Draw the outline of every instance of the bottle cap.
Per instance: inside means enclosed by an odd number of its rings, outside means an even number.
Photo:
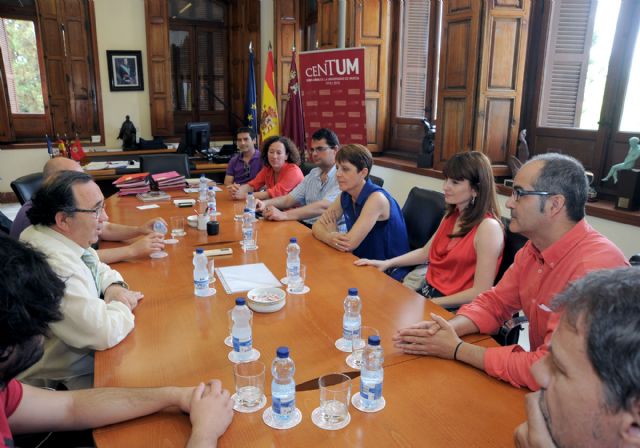
[[[253,192],[251,191],[247,193],[250,197],[251,196],[253,195]]]
[[[245,298],[239,297],[235,299],[235,302],[237,306],[242,306],[246,304]]]
[[[358,289],[356,288],[349,288],[348,291],[348,295],[351,296],[357,296],[358,294]]]
[[[284,346],[280,346],[282,347],[278,347],[276,353],[278,358],[288,358],[289,356],[289,351],[288,347]]]
[[[291,237],[290,239],[290,243],[297,243],[297,238],[295,237]]]
[[[209,186],[208,188],[211,192],[213,190],[213,186]]]
[[[368,337],[368,344],[374,346],[379,346],[380,344],[380,337],[377,335],[372,335]]]
[[[244,213],[250,212],[250,209],[248,208],[244,208]]]
[[[203,254],[204,250],[203,248],[197,248],[196,250],[196,254]]]

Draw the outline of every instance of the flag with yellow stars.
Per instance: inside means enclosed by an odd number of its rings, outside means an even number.
[[[249,50],[249,65],[245,97],[244,112],[244,125],[253,129],[254,135],[258,136],[258,125],[256,87],[254,65],[254,57],[252,45],[250,43]]]

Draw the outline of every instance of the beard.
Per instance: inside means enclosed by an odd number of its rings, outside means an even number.
[[[13,378],[33,365],[41,359],[44,353],[44,345],[42,336],[36,336],[20,344],[13,347],[13,353],[0,369],[0,387],[5,387]]]

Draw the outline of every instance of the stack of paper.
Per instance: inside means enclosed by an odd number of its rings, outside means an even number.
[[[163,190],[182,189],[185,185],[185,177],[174,171],[154,174],[150,177],[152,177],[153,182],[157,184],[159,190],[165,191]]]
[[[122,176],[114,181],[113,184],[119,189],[118,196],[131,195],[141,193],[145,193],[150,191],[149,178],[149,173],[135,173]]]
[[[229,294],[246,291],[256,288],[273,287],[278,287],[282,286],[278,280],[264,263],[251,264],[225,267],[215,269],[222,284],[226,292]]]

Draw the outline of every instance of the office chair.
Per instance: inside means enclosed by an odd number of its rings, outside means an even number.
[[[0,232],[2,232],[8,235],[10,234],[10,230],[12,225],[12,221],[3,213],[0,210]]]
[[[381,178],[373,175],[369,175],[369,180],[370,178],[371,182],[380,187],[383,187],[384,183],[384,179]]]
[[[190,177],[189,162],[186,154],[155,154],[153,155],[148,155],[140,156],[141,172],[147,172],[151,174],[161,173],[171,171],[175,171],[186,178]]]
[[[300,168],[304,176],[307,176],[312,169],[318,166],[318,165],[311,162],[304,162],[300,164]]]
[[[21,205],[30,200],[33,195],[41,186],[43,177],[41,172],[39,173],[34,173],[19,177],[9,184],[16,195]]]
[[[411,250],[424,246],[436,231],[445,213],[445,205],[444,196],[442,193],[413,186],[402,209],[410,245]]]

